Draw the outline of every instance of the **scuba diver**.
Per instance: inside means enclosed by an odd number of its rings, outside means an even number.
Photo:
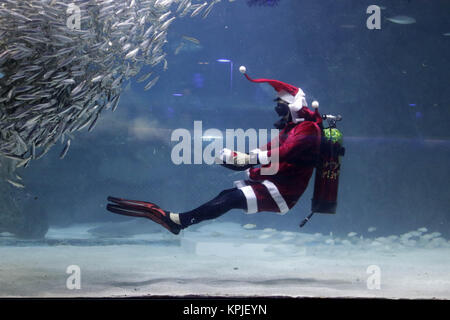
[[[108,197],[107,210],[114,213],[129,216],[147,218],[161,225],[174,234],[179,234],[181,230],[203,221],[217,218],[232,209],[242,209],[248,214],[265,211],[274,212],[284,214],[294,206],[307,187],[316,165],[320,154],[322,130],[322,118],[318,111],[318,102],[314,101],[312,105],[315,111],[309,109],[302,89],[277,80],[263,79],[252,79],[246,73],[246,68],[242,65],[239,70],[250,81],[256,83],[269,83],[277,93],[275,110],[280,118],[274,125],[280,131],[279,135],[261,149],[252,150],[249,154],[223,149],[221,153],[221,160],[226,162],[223,166],[233,170],[247,171],[248,179],[234,182],[235,187],[221,192],[213,199],[193,210],[182,213],[176,213],[165,210],[153,203],[112,197]],[[265,175],[263,170],[276,162],[278,172],[272,175]]]

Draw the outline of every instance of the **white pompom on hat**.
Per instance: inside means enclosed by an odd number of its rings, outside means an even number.
[[[245,66],[240,66],[239,71],[243,73],[248,80],[255,83],[267,83],[271,85],[275,90],[279,98],[288,103],[294,124],[300,122],[304,120],[303,118],[298,118],[299,112],[302,108],[308,106],[305,97],[305,95],[302,89],[283,82],[277,80],[267,79],[252,79],[247,75]]]

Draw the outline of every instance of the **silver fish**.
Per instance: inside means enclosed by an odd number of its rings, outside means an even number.
[[[147,81],[155,72],[154,67],[163,61],[163,69],[167,69],[168,59],[164,49],[169,27],[177,17],[189,14],[194,17],[211,8],[218,0],[122,0],[73,0],[69,1],[57,0],[1,0],[0,6],[0,155],[25,167],[32,161],[42,157],[59,141],[64,141],[69,133],[88,127],[91,132],[105,109],[115,111],[119,104],[121,94],[125,89],[122,84],[138,74],[145,65],[150,69],[138,81]],[[77,5],[82,10],[80,30],[68,27],[66,19],[69,2]],[[160,78],[156,73],[144,88],[149,91]]]
[[[113,99],[112,112],[116,112],[115,111],[118,105],[120,99],[120,95],[118,95]]]
[[[146,81],[153,73],[154,72],[150,72],[146,74],[139,78],[137,81],[139,83]]]
[[[13,186],[17,188],[25,188],[25,186],[19,182],[18,182],[8,179],[5,180]]]
[[[203,9],[204,8],[209,4],[205,1],[204,3],[200,5],[192,12],[191,17],[194,17],[198,15]]]
[[[27,165],[32,158],[33,157],[29,157],[17,163],[16,168],[24,167],[27,166]],[[17,176],[20,179],[18,180],[22,180],[22,179]]]
[[[184,11],[184,10],[186,7],[189,1],[190,0],[182,0],[179,5],[176,11],[177,13],[180,12]]]
[[[138,53],[140,49],[138,48],[137,48],[133,50],[128,53],[125,57],[125,59],[134,59]]]
[[[88,132],[91,132],[94,128],[96,124],[98,119],[99,113],[97,112],[94,119],[88,129]]]
[[[158,21],[161,22],[165,20],[172,12],[171,11],[167,11],[169,12],[165,13],[159,17]]]
[[[145,87],[144,90],[146,91],[153,87],[159,79],[159,76],[156,77],[149,82]]]
[[[69,140],[71,139],[67,140],[66,144],[59,157],[61,158],[59,159],[63,159],[66,155],[69,149],[71,144],[71,140]]]
[[[94,82],[98,82],[102,80],[104,76],[103,75],[99,75],[97,76],[92,79],[91,78],[91,82],[96,83]]]
[[[175,19],[177,17],[173,17],[169,19],[161,25],[160,30],[166,30],[169,26]]]
[[[390,17],[385,19],[393,23],[407,25],[416,23],[416,19],[412,17],[399,15],[399,16]]]

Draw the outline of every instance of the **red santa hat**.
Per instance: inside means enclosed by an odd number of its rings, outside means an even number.
[[[283,82],[277,80],[265,79],[253,79],[249,77],[246,73],[246,67],[242,65],[239,69],[241,73],[245,75],[248,80],[255,83],[267,83],[271,85],[275,90],[279,98],[288,103],[289,107],[292,117],[292,122],[297,123],[303,121],[314,121],[316,118],[315,113],[309,110],[305,97],[305,95],[302,89]],[[315,107],[315,104],[312,105]]]

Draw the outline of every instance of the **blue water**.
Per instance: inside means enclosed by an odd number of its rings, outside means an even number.
[[[337,212],[333,215],[316,214],[301,231],[297,225],[310,211],[314,179],[295,207],[283,216],[267,212],[248,215],[239,210],[233,210],[215,221],[257,225],[257,229],[272,228],[281,231],[330,234],[344,236],[351,232],[366,236],[398,235],[423,227],[432,232],[440,232],[445,239],[450,239],[450,133],[448,129],[450,118],[450,93],[448,89],[450,65],[450,37],[444,36],[450,29],[448,1],[380,1],[382,22],[380,31],[366,28],[366,9],[373,1],[341,0],[279,0],[275,6],[248,5],[245,1],[219,2],[206,19],[185,17],[175,20],[168,30],[168,42],[163,49],[167,52],[168,70],[157,70],[161,80],[150,90],[144,91],[145,84],[132,79],[122,96],[117,111],[103,113],[94,131],[77,133],[67,156],[60,161],[61,144],[54,148],[45,157],[18,171],[27,187],[23,191],[10,187],[11,197],[31,214],[39,210],[51,229],[83,224],[126,223],[130,219],[109,213],[105,208],[107,195],[155,202],[163,208],[176,212],[188,211],[211,199],[243,176],[216,165],[175,165],[171,159],[171,131],[181,128],[193,131],[194,121],[201,121],[204,129],[215,128],[223,132],[227,129],[240,128],[271,129],[277,118],[274,109],[275,92],[269,87],[248,82],[237,69],[244,64],[252,77],[276,79],[301,87],[309,104],[318,99],[322,113],[343,115],[338,127],[343,134],[346,153],[342,160]],[[133,232],[124,227],[123,240],[67,240],[68,245],[146,244],[140,240],[132,240]],[[406,25],[388,22],[384,18],[405,14],[415,18],[417,23]],[[188,46],[175,55],[175,49],[184,36],[195,37],[201,44]],[[35,239],[35,245],[60,245],[64,235],[56,239]],[[1,244],[26,246],[34,241],[8,238]]]
[[[144,85],[132,80],[114,114],[104,114],[94,132],[78,134],[65,161],[59,161],[57,147],[45,158],[23,171],[28,192],[39,197],[33,201],[46,209],[50,224],[63,225],[77,222],[100,221],[114,221],[122,218],[113,216],[103,209],[108,194],[151,201],[175,212],[189,210],[210,199],[238,179],[222,167],[203,165],[174,165],[170,158],[171,144],[168,133],[177,128],[192,130],[194,121],[202,121],[204,129],[250,128],[270,129],[278,117],[272,109],[275,93],[270,87],[249,83],[238,71],[239,65],[245,65],[250,76],[276,79],[300,86],[305,92],[308,103],[318,99],[322,113],[341,114],[344,120],[339,124],[348,151],[343,159],[337,215],[315,216],[305,230],[312,232],[335,232],[362,231],[374,225],[381,234],[396,233],[424,226],[444,233],[448,231],[450,198],[448,192],[450,147],[446,121],[449,117],[448,104],[449,38],[442,35],[449,27],[443,8],[449,4],[439,1],[431,3],[411,2],[384,3],[383,17],[406,14],[416,18],[417,24],[405,25],[382,22],[382,30],[368,30],[365,25],[367,1],[294,1],[284,0],[274,7],[247,6],[244,2],[219,3],[207,19],[184,18],[175,20],[168,33],[167,54],[168,70],[161,73],[160,81],[149,91],[142,90]],[[298,223],[308,212],[313,191],[309,188],[292,211],[283,217],[267,213],[250,216],[235,211],[220,218],[225,221],[248,222],[298,231]],[[173,47],[184,36],[196,37],[200,42],[199,48],[182,50],[175,56]],[[139,135],[133,127],[151,128]],[[234,65],[230,75],[230,61]],[[427,143],[437,140],[441,143]]]

